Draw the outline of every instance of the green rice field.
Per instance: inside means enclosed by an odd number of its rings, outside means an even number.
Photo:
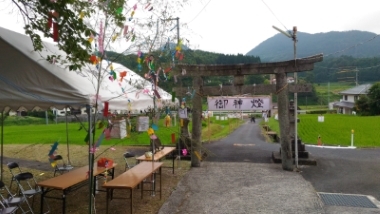
[[[306,114],[304,115],[299,115],[300,123],[298,123],[298,134],[304,144],[317,144],[318,137],[320,134],[323,145],[347,146],[351,146],[351,139],[352,129],[354,132],[354,146],[363,148],[378,147],[380,146],[380,116],[376,116],[364,117],[351,115],[333,114],[324,114],[324,122],[318,122],[318,115],[314,114]],[[279,133],[278,121],[271,118],[268,124],[271,129]]]

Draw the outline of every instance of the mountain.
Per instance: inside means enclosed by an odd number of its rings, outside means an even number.
[[[335,31],[324,33],[308,34],[310,33],[297,32],[297,37],[296,50],[297,58],[302,58],[321,53],[323,53],[325,57],[338,57],[344,55],[351,56],[357,58],[361,58],[380,57],[380,36],[374,33],[363,31],[352,30],[352,31],[339,32]],[[293,40],[279,33],[261,43],[246,54],[260,57],[261,62],[270,62],[290,60],[294,59],[294,53]]]

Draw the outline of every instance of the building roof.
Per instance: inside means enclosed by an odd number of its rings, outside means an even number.
[[[339,94],[346,95],[357,95],[366,94],[368,93],[368,89],[373,85],[371,84],[361,84],[363,85],[359,85],[355,87],[345,90],[340,92]]]

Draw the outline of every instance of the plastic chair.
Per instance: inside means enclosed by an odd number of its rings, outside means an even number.
[[[74,167],[70,165],[66,165],[65,161],[64,161],[62,156],[60,155],[56,155],[54,159],[55,163],[56,161],[54,168],[54,177],[58,171],[61,175],[62,174],[69,171],[73,169]]]
[[[10,187],[8,188],[12,189],[13,180],[14,182],[15,180],[15,175],[22,173],[21,169],[19,167],[18,163],[14,162],[11,162],[7,164],[8,169],[9,169],[12,176],[11,182],[10,183]]]
[[[1,202],[0,203],[0,214],[13,214],[17,212],[18,208],[17,206],[8,207],[6,206]]]
[[[29,210],[28,212],[34,213],[32,209],[33,203],[34,205],[34,196],[41,194],[42,194],[42,190],[41,189],[37,184],[37,182],[34,177],[32,173],[28,172],[25,172],[15,175],[15,179],[17,183],[20,190],[21,195],[24,197],[28,207],[29,207],[30,212]],[[32,207],[28,200],[28,198],[32,198],[33,199],[32,203]],[[48,208],[48,212],[50,212],[50,208],[48,204],[47,205],[46,200],[44,202],[46,203]]]
[[[133,159],[135,158],[135,154],[127,152],[123,154],[126,165],[125,163],[125,172],[128,169],[130,169],[136,165],[137,164],[136,162],[133,164],[132,164],[128,161],[133,161],[130,159],[134,158]]]
[[[23,214],[24,213],[25,213],[21,206],[25,201],[25,198],[23,197],[15,197],[11,192],[9,188],[1,181],[0,182],[0,188],[1,192],[0,193],[1,201],[5,207],[9,208],[13,207],[17,207],[21,209]],[[7,209],[10,210],[12,209]],[[0,213],[2,213],[1,211]]]

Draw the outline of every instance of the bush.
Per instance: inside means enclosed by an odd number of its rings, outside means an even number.
[[[332,114],[336,113],[336,110],[316,110],[314,111],[308,111],[305,113],[310,114]]]

